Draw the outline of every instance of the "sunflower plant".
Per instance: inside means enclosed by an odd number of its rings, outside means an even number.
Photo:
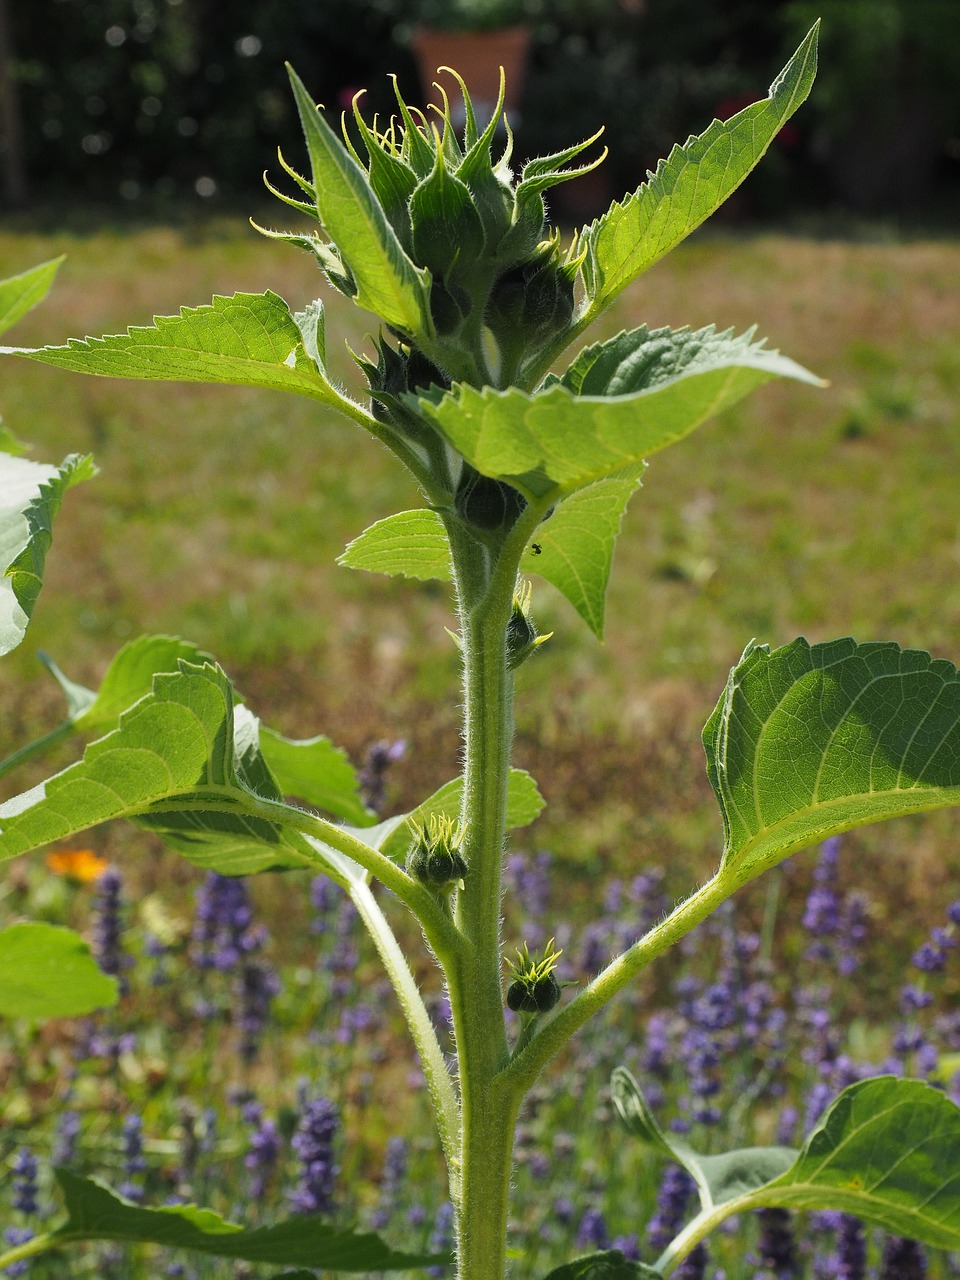
[[[581,339],[620,293],[700,225],[740,184],[811,89],[817,59],[814,27],[762,99],[674,149],[638,189],[566,241],[547,219],[545,193],[597,164],[593,138],[514,169],[502,100],[489,121],[479,120],[463,85],[464,130],[456,132],[448,103],[429,121],[397,96],[397,115],[385,126],[353,109],[353,132],[335,130],[291,71],[310,164],[305,173],[283,160],[288,188],[272,190],[314,228],[265,233],[305,250],[331,286],[376,318],[371,348],[355,358],[365,389],[351,392],[328,373],[323,302],[294,313],[277,293],[233,294],[119,334],[8,353],[73,371],[104,376],[243,384],[303,395],[377,438],[416,479],[424,504],[371,525],[340,556],[347,567],[449,583],[462,655],[463,772],[412,811],[380,821],[363,805],[355,771],[325,737],[293,742],[269,728],[235,691],[223,667],[191,642],[156,636],[134,640],[117,655],[98,690],[82,688],[57,671],[68,709],[63,724],[1,765],[3,773],[72,733],[87,744],[78,762],[0,806],[0,859],[24,855],[110,819],[132,819],[199,867],[239,876],[270,870],[327,875],[348,893],[372,937],[403,1010],[427,1080],[456,1218],[455,1262],[459,1280],[502,1280],[508,1273],[507,1229],[515,1123],[523,1098],[558,1053],[624,986],[751,879],[826,836],[887,817],[960,803],[960,675],[951,663],[885,643],[795,641],[777,650],[748,644],[703,731],[707,770],[721,810],[724,841],[717,872],[583,987],[564,989],[553,944],[508,961],[501,940],[502,875],[508,832],[535,819],[543,803],[533,778],[511,766],[515,672],[541,650],[528,574],[551,582],[601,637],[605,591],[622,515],[651,457],[772,378],[820,381],[748,331],[637,328],[584,346]],[[877,1076],[843,1091],[799,1149],[755,1148],[705,1156],[661,1129],[629,1072],[617,1070],[612,1092],[624,1124],[653,1154],[683,1164],[699,1188],[700,1210],[658,1257],[639,1264],[611,1250],[564,1264],[551,1280],[666,1278],[724,1217],[755,1208],[833,1208],[941,1248],[960,1249],[960,1107],[922,1082]],[[96,1238],[159,1243],[235,1259],[344,1273],[429,1267],[452,1259],[399,1252],[383,1239],[303,1216],[262,1228],[227,1222],[201,1206],[149,1208],[131,1204],[101,1183],[59,1169],[66,1213],[57,1228],[0,1255],[0,1270],[46,1250]],[[53,518],[68,487],[93,473],[86,458],[46,467],[8,454],[0,461],[1,641],[8,650],[22,638],[40,587]],[[411,968],[377,898],[379,887],[412,913],[448,991],[457,1053],[452,1063],[443,1052]],[[12,322],[47,290],[56,264],[44,264],[0,288],[0,317]]]

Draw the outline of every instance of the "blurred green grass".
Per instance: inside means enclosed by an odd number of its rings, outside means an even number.
[[[797,385],[771,386],[653,461],[625,522],[610,588],[606,645],[598,646],[563,600],[543,584],[534,591],[538,625],[556,636],[521,675],[517,756],[540,780],[551,807],[534,834],[585,875],[601,866],[620,872],[637,862],[691,860],[692,880],[715,859],[721,833],[704,775],[698,733],[744,643],[753,637],[776,646],[796,636],[890,639],[960,661],[960,295],[960,242],[860,243],[709,233],[695,237],[640,281],[606,315],[594,338],[637,323],[748,328],[831,381],[822,393]],[[76,449],[94,452],[102,476],[70,494],[58,523],[45,587],[27,643],[0,667],[0,754],[55,722],[57,694],[40,672],[35,649],[48,650],[73,678],[94,684],[116,648],[139,631],[173,631],[197,641],[222,660],[262,718],[291,734],[326,732],[357,756],[373,737],[405,736],[411,745],[393,796],[408,805],[458,771],[457,660],[445,628],[454,624],[445,590],[345,571],[333,563],[342,546],[375,519],[419,501],[415,488],[376,443],[306,400],[247,390],[85,379],[5,358],[0,375],[0,411],[43,461]],[[297,308],[322,292],[328,307],[328,344],[337,373],[356,388],[361,384],[342,339],[359,351],[374,320],[329,291],[305,256],[264,241],[242,222],[216,220],[191,226],[54,234],[0,229],[0,276],[65,251],[69,256],[51,297],[10,336],[24,346],[113,331],[237,290],[275,289]],[[895,855],[901,891],[922,900],[959,865],[956,819],[950,814],[872,829],[855,838],[867,858]]]

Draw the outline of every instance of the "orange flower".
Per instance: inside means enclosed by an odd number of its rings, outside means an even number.
[[[108,861],[91,849],[68,849],[47,853],[46,864],[49,870],[57,875],[64,876],[81,883],[87,884],[95,882],[109,865]]]

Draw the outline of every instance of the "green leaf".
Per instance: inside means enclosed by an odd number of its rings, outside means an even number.
[[[440,516],[433,510],[420,509],[397,513],[375,523],[350,543],[338,558],[337,563],[346,567],[391,575],[400,575],[418,579],[449,581],[452,576],[449,542]]]
[[[392,1249],[376,1235],[336,1229],[316,1216],[297,1217],[274,1226],[248,1230],[225,1220],[213,1211],[190,1205],[154,1209],[142,1208],[116,1195],[99,1181],[78,1176],[60,1167],[55,1173],[65,1198],[69,1218],[51,1235],[55,1245],[90,1240],[110,1240],[137,1243],[149,1243],[257,1263],[318,1268],[348,1272],[396,1270],[449,1262],[449,1256],[401,1253]]]
[[[323,118],[298,76],[288,68],[310,157],[319,218],[351,273],[357,288],[356,302],[381,317],[387,323],[413,336],[429,330],[428,301],[430,276],[409,260],[374,194],[367,175]]]
[[[358,777],[345,752],[321,736],[303,740],[291,740],[264,726],[260,730],[260,747],[269,768],[282,792],[296,797],[345,821],[362,827],[374,820],[374,815],[365,806],[360,796]]]
[[[463,779],[459,777],[445,784],[409,814],[388,820],[389,826],[381,844],[375,846],[390,856],[397,857],[405,853],[410,842],[411,824],[415,822],[422,825],[433,815],[457,818],[461,810]],[[506,829],[514,829],[531,824],[545,808],[545,802],[532,776],[524,770],[513,768],[509,773],[506,812]],[[369,832],[356,832],[360,838],[367,840],[375,829],[371,828]]]
[[[17,646],[23,638],[41,588],[45,559],[52,540],[52,524],[68,488],[93,476],[97,470],[89,457],[69,455],[58,468],[0,453],[0,574],[0,654],[8,652]]]
[[[554,1269],[546,1276],[544,1280],[661,1280],[661,1273],[646,1265],[627,1260],[620,1250],[607,1250],[587,1255]]]
[[[858,644],[850,638],[814,645],[801,638],[772,652],[765,646],[750,645],[728,679],[726,689],[703,732],[708,774],[722,811],[725,831],[723,866],[741,884],[791,854],[830,835],[895,816],[960,804],[960,675],[951,663],[889,643]]]
[[[210,305],[181,309],[178,316],[156,317],[152,326],[130,327],[125,334],[71,340],[64,346],[0,349],[69,370],[106,377],[244,385],[299,393],[339,408],[345,397],[329,381],[321,361],[322,332],[320,303],[295,317],[283,299],[269,291],[263,294],[238,293],[230,297],[215,296]]]
[[[753,169],[790,116],[808,96],[816,73],[818,24],[814,26],[770,88],[768,97],[745,108],[725,122],[715,120],[703,134],[676,147],[639,189],[583,230],[580,243],[587,255],[582,269],[586,290],[583,319],[592,319],[623,289],[689,235],[727,199]]]
[[[118,998],[118,981],[102,972],[84,940],[71,929],[44,923],[21,922],[0,930],[0,1017],[37,1020],[84,1015],[113,1006]]]
[[[480,473],[512,484],[529,498],[564,494],[641,464],[647,456],[683,438],[709,417],[737,402],[753,389],[780,375],[820,385],[819,379],[792,361],[752,340],[752,332],[735,338],[731,331],[718,334],[712,326],[700,331],[641,328],[583,352],[562,380],[554,380],[532,395],[513,389],[501,391],[458,384],[439,399],[406,397]]]
[[[639,486],[646,462],[628,469],[621,475],[616,474],[587,486],[562,502],[551,517],[537,529],[534,541],[527,549],[521,561],[521,572],[537,572],[562,592],[598,638],[603,640],[605,600],[612,565],[614,549],[628,501]]]
[[[847,1087],[827,1110],[798,1153],[784,1148],[746,1149],[717,1156],[699,1155],[684,1143],[665,1135],[658,1127],[628,1071],[618,1067],[613,1076],[614,1101],[628,1129],[647,1144],[684,1165],[697,1181],[703,1209],[659,1260],[674,1265],[727,1216],[765,1207],[804,1210],[838,1210],[897,1234],[943,1249],[960,1248],[960,1180],[957,1175],[957,1154],[960,1149],[960,1108],[938,1089],[921,1081],[882,1075]]]
[[[45,297],[65,257],[61,256],[43,263],[11,278],[0,281],[0,333],[5,332]]]
[[[230,682],[219,668],[180,661],[178,672],[155,675],[151,692],[123,713],[118,729],[88,746],[81,760],[42,784],[0,805],[0,861],[21,854],[110,819],[127,817],[160,834],[167,843],[197,865],[227,874],[247,874],[268,868],[313,865],[316,859],[302,837],[282,822],[292,812],[280,802],[280,794],[259,750],[257,720],[243,705],[235,706]],[[262,815],[276,813],[277,822]]]
[[[774,1181],[746,1198],[750,1206],[840,1210],[892,1232],[937,1248],[952,1250],[960,1248],[960,1179],[957,1172],[960,1147],[960,1108],[939,1090],[921,1081],[884,1076],[853,1084],[838,1096],[807,1140],[794,1165]]]
[[[683,1141],[663,1132],[657,1123],[632,1075],[625,1067],[614,1069],[611,1080],[612,1097],[623,1124],[631,1134],[666,1158],[676,1161],[692,1176],[697,1186],[702,1209],[706,1211],[767,1183],[790,1167],[798,1154],[795,1150],[784,1147],[750,1147],[716,1155],[701,1155]]]
[[[104,733],[116,727],[121,714],[141,698],[151,693],[156,674],[176,672],[181,661],[194,664],[212,663],[210,656],[191,643],[170,635],[140,636],[124,646],[109,664],[96,693],[70,680],[46,654],[40,654],[41,659],[61,688],[66,699],[69,719],[73,725],[88,734]]]

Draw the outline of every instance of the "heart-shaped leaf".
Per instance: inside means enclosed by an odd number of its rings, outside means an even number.
[[[813,27],[791,59],[771,85],[768,96],[725,121],[715,120],[703,134],[675,147],[635,193],[606,212],[581,232],[580,243],[587,253],[582,271],[586,288],[583,320],[593,319],[623,289],[689,235],[731,195],[753,169],[785,123],[808,96],[816,73],[818,24]]]
[[[55,1171],[66,1202],[68,1219],[50,1235],[52,1247],[88,1240],[109,1240],[134,1243],[149,1243],[251,1262],[349,1272],[386,1271],[448,1263],[450,1256],[403,1253],[392,1249],[376,1235],[340,1230],[315,1216],[297,1217],[274,1226],[250,1230],[227,1221],[211,1210],[190,1205],[152,1209],[140,1207],[118,1196],[100,1182],[78,1176],[63,1168]]]
[[[18,922],[0,930],[0,1017],[28,1019],[38,1021],[52,1018],[81,1016],[115,1005],[118,994],[117,980],[103,973],[93,956],[87,943],[71,929],[40,922]]]
[[[52,541],[52,524],[68,488],[97,474],[91,457],[70,454],[58,468],[0,453],[0,654],[8,652],[17,646],[23,638],[41,588],[45,559]]]
[[[890,817],[960,804],[960,674],[951,663],[889,643],[858,644],[850,638],[814,645],[801,638],[772,652],[765,646],[750,645],[728,679],[726,690],[703,731],[709,777],[720,804],[725,828],[724,870],[743,883],[787,856],[830,835]]]
[[[739,337],[710,327],[700,330],[636,330],[582,354],[563,378],[550,381],[531,395],[516,389],[502,391],[457,384],[448,393],[404,399],[435,425],[454,448],[481,474],[509,482],[530,498],[560,496],[632,467],[638,469],[646,457],[683,438],[708,418],[776,376],[788,377],[818,385],[821,381],[793,361],[752,340],[752,332]]]
[[[210,305],[181,309],[178,316],[156,317],[152,326],[132,327],[124,334],[71,340],[65,345],[35,349],[5,348],[1,350],[77,372],[110,377],[242,385],[289,391],[308,396],[339,409],[345,402],[343,394],[328,380],[323,364],[322,309],[318,302],[295,316],[281,297],[270,291],[262,294],[238,293],[230,297],[216,296]]]
[[[58,270],[64,260],[62,256],[43,263],[13,277],[0,281],[0,333],[5,332],[45,297],[51,286]]]

